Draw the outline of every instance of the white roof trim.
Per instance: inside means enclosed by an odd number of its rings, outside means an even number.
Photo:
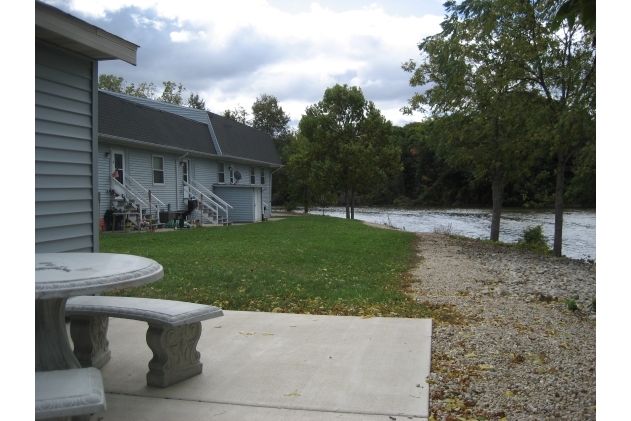
[[[139,46],[114,35],[45,3],[35,1],[35,32],[36,38],[40,38],[52,43],[97,60],[106,60],[119,59],[136,66],[136,54]]]

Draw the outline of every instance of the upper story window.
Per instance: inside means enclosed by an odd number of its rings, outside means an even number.
[[[218,183],[225,183],[225,166],[223,162],[218,162]]]
[[[153,179],[153,184],[164,184],[164,158],[160,156],[152,156]]]
[[[265,170],[262,166],[260,169],[260,184],[263,185],[265,184]]]
[[[250,169],[250,180],[251,184],[256,184],[256,180],[255,167],[251,166]]]

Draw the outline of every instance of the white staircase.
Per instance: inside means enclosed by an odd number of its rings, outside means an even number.
[[[234,208],[201,184],[193,180],[191,184],[184,181],[184,185],[188,188],[190,198],[198,199],[198,209],[201,214],[201,224],[208,223],[215,225],[233,225],[229,220],[229,210]]]
[[[159,216],[160,206],[166,207],[166,205],[130,176],[125,175],[125,185],[121,184],[116,178],[110,176],[110,203],[117,211],[128,212],[129,214],[125,220],[129,220],[136,229],[141,229],[148,226],[152,219],[155,226],[159,221]]]

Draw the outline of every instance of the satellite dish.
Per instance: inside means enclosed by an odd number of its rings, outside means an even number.
[[[235,171],[234,176],[236,180],[235,184],[238,183],[238,182],[242,177],[239,171]]]

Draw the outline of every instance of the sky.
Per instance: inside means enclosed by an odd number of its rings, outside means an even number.
[[[321,100],[326,89],[340,83],[361,88],[367,100],[373,101],[387,119],[397,126],[424,119],[422,115],[404,116],[400,110],[418,89],[408,86],[411,74],[400,69],[403,62],[420,57],[417,45],[424,37],[438,33],[444,16],[443,0],[387,0],[372,1],[350,0],[253,0],[213,2],[150,0],[45,0],[45,2],[139,46],[136,66],[118,60],[99,62],[99,73],[121,76],[129,83],[153,82],[160,92],[166,80],[184,84],[186,99],[190,93],[198,93],[210,111],[221,114],[224,110],[242,106],[250,112],[253,102],[263,93],[275,96],[283,110],[291,117],[290,126],[296,126],[307,107]]]

